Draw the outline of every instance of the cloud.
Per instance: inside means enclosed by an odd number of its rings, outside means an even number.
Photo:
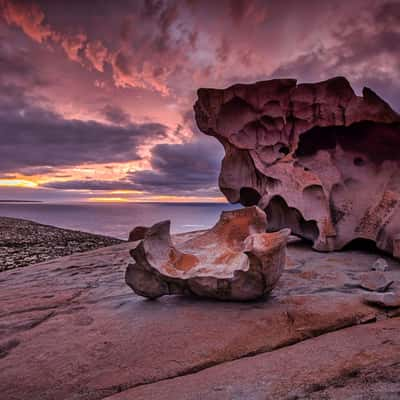
[[[103,124],[93,121],[67,120],[55,113],[40,109],[25,110],[23,114],[0,115],[1,132],[0,141],[0,170],[5,171],[15,170],[29,166],[57,166],[78,165],[88,163],[126,162],[140,159],[137,150],[144,140],[152,138],[161,140],[166,137],[167,128],[163,125],[154,123],[140,124],[131,124],[127,126],[114,126]]]
[[[64,50],[69,59],[82,65],[88,67],[92,66],[98,71],[103,72],[104,63],[108,60],[108,51],[100,40],[89,41],[87,35],[81,32],[75,33],[64,33],[56,29],[46,22],[46,15],[42,8],[34,1],[28,2],[17,0],[0,0],[0,14],[9,25],[20,27],[27,36],[39,43],[46,42],[50,44],[60,45]]]
[[[129,114],[125,111],[119,107],[108,104],[108,105],[104,106],[101,113],[109,122],[120,125],[127,125],[131,122],[131,118]]]
[[[2,71],[0,78],[0,172],[23,170],[27,168],[72,166],[89,163],[125,162],[139,159],[138,150],[140,146],[153,140],[163,141],[168,137],[168,129],[165,125],[151,122],[140,124],[131,122],[128,115],[121,109],[114,106],[105,107],[103,111],[106,117],[119,125],[112,125],[89,120],[67,119],[60,114],[41,105],[43,100],[33,95],[35,89],[46,84],[36,76],[37,70],[29,63],[28,54],[22,51],[0,45],[0,64]]]
[[[145,60],[138,61],[138,55],[133,53],[133,52],[120,50],[112,56],[111,61],[113,72],[113,78],[116,86],[122,88],[140,88],[156,90],[157,91],[164,95],[168,94],[169,90],[161,76],[166,72],[162,67],[157,67]]]
[[[400,88],[400,54],[398,47],[400,40],[400,2],[387,2],[372,11],[357,18],[350,18],[337,28],[334,34],[334,43],[329,46],[320,46],[311,52],[302,55],[290,62],[284,63],[271,75],[275,77],[296,77],[303,81],[313,81],[325,79],[333,76],[342,75],[346,76],[359,91],[364,86],[369,86],[385,98],[395,108],[400,109],[400,99],[398,95]]]
[[[150,194],[161,195],[194,196],[205,197],[221,195],[218,189],[218,175],[223,154],[222,147],[218,146],[212,138],[203,138],[190,143],[176,144],[159,144],[152,148],[151,169],[129,173],[123,180],[115,181],[81,180],[57,181],[46,183],[44,187],[68,190],[136,190]]]
[[[64,49],[70,60],[81,63],[83,62],[82,58],[83,52],[86,46],[87,38],[85,34],[79,33],[81,34],[77,34],[63,37],[61,41],[61,44]]]
[[[85,52],[86,57],[92,64],[94,68],[100,72],[104,72],[104,65],[108,58],[108,51],[100,40],[96,40],[88,43],[86,47]]]
[[[0,11],[4,18],[8,24],[18,26],[30,37],[34,40],[40,43],[52,36],[52,30],[48,24],[44,24],[45,14],[37,4],[33,2],[29,2],[0,0]]]
[[[129,175],[129,179],[134,183],[136,189],[148,192],[165,194],[203,192],[210,191],[214,193],[217,186],[220,161],[222,158],[222,148],[212,140],[210,141],[205,139],[202,141],[171,145],[161,144],[154,147],[152,151],[151,169],[147,170],[134,172]]]
[[[142,190],[148,193],[185,194],[217,193],[216,176],[223,153],[214,139],[206,139],[194,124],[191,108],[198,87],[224,87],[237,82],[249,82],[277,77],[292,77],[304,81],[316,81],[336,75],[346,75],[357,90],[366,84],[399,110],[400,68],[398,49],[400,18],[399,1],[357,0],[336,2],[315,0],[304,2],[289,0],[285,2],[257,0],[191,0],[181,1],[145,0],[114,2],[99,0],[78,2],[43,1],[0,0],[0,13],[5,22],[0,27],[0,170],[22,173],[41,173],[54,176],[59,166],[75,166],[86,163],[131,161],[139,158],[138,149],[145,141],[149,166],[147,170],[131,172],[119,181],[103,181],[96,179],[97,172],[86,180],[48,183],[53,187],[98,190]],[[174,126],[182,123],[185,127],[175,135],[166,125]],[[153,146],[157,141],[183,141],[183,144],[168,144]],[[127,110],[134,110],[134,117],[149,124],[135,124]]]
[[[131,182],[122,181],[113,181],[111,180],[107,181],[89,179],[87,180],[80,180],[58,181],[49,182],[42,185],[42,187],[55,189],[68,190],[83,190],[98,191],[121,190],[134,190],[135,185]]]

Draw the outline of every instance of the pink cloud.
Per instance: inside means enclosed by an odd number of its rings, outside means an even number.
[[[108,61],[108,51],[102,43],[101,41],[97,40],[87,44],[85,51],[85,55],[87,59],[91,62],[94,68],[100,72],[103,72],[105,62]]]
[[[5,0],[0,0],[0,9],[4,18],[9,25],[14,25],[20,27],[24,32],[27,35],[37,42],[41,43],[52,36],[52,31],[49,25],[43,23],[45,19],[45,15],[38,5],[34,3],[25,3],[13,2]]]
[[[168,94],[169,90],[165,82],[165,70],[155,67],[150,63],[145,61],[138,67],[135,57],[133,55],[120,50],[112,56],[111,62],[113,69],[113,78],[116,86],[123,88],[145,88],[157,91],[164,95]]]
[[[87,38],[85,34],[80,33],[75,35],[65,36],[61,39],[61,45],[65,51],[69,59],[76,62],[82,63],[82,56],[81,52],[85,49]]]

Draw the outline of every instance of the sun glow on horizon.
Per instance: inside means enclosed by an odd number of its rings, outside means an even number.
[[[0,179],[0,186],[13,187],[22,187],[31,188],[36,187],[39,185],[35,182],[23,179]]]
[[[161,203],[226,203],[226,199],[223,197],[209,197],[177,196],[169,196],[165,195],[161,196],[155,196],[127,197],[106,197],[106,193],[104,196],[94,197],[90,197],[86,199],[86,202],[95,203]]]
[[[129,202],[132,200],[128,199],[119,197],[91,197],[86,200],[89,202],[113,202],[117,203],[124,202]]]

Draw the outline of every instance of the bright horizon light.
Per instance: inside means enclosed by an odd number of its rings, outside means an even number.
[[[23,179],[0,179],[0,186],[15,187],[22,187],[31,188],[36,187],[39,185],[37,183]]]

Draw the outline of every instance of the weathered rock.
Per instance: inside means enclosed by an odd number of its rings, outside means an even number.
[[[216,137],[223,145],[226,153],[222,165],[219,183],[221,190],[230,202],[246,205],[256,205],[266,210],[269,231],[289,227],[292,233],[312,241],[316,250],[327,251],[340,249],[355,239],[365,239],[375,242],[377,247],[398,257],[400,253],[400,154],[400,116],[370,89],[364,88],[362,97],[356,96],[346,78],[337,77],[323,82],[311,84],[298,84],[292,79],[273,80],[247,85],[238,84],[223,90],[209,89],[199,89],[195,108],[197,124],[204,133]]]
[[[252,300],[268,294],[278,282],[285,264],[285,248],[291,230],[285,229],[275,233],[265,233],[267,225],[265,213],[256,206],[222,213],[219,222],[208,231],[175,247],[170,236],[170,222],[166,221],[153,225],[147,232],[144,239],[131,253],[136,263],[129,265],[126,274],[126,283],[138,294],[152,299],[163,295],[190,294],[224,300]]]
[[[395,292],[379,293],[371,292],[373,293],[368,293],[363,296],[364,300],[368,303],[376,304],[376,305],[384,307],[400,307],[400,293]]]
[[[400,330],[400,318],[364,326],[358,326],[331,333],[268,353],[219,365],[197,373],[131,389],[109,397],[105,400],[164,400],[171,398],[182,400],[228,400],[232,399],[261,400],[271,399],[278,400],[329,400],[399,400],[400,384],[398,377],[400,360],[400,335],[392,334]]]
[[[146,234],[149,229],[148,227],[141,226],[137,226],[129,233],[129,237],[128,241],[134,242],[137,241],[142,240],[144,239]]]
[[[371,269],[374,271],[383,271],[383,272],[388,270],[388,264],[385,259],[379,258],[373,264]]]
[[[361,275],[360,280],[360,286],[365,289],[372,291],[385,292],[394,282],[388,279],[387,275],[383,272],[379,271],[371,271]]]
[[[378,373],[385,371],[390,377],[394,370],[387,361],[398,357],[399,328],[393,320],[373,322],[400,313],[400,309],[377,308],[362,302],[363,291],[358,285],[360,274],[369,271],[377,255],[355,250],[332,254],[313,252],[303,242],[288,243],[286,268],[268,300],[244,303],[220,302],[188,297],[166,296],[157,301],[147,301],[133,293],[122,278],[130,258],[129,252],[136,244],[130,242],[70,256],[25,268],[0,272],[0,398],[6,400],[99,400],[117,393],[129,394],[128,389],[137,387],[138,397],[142,390],[151,398],[185,399],[180,394],[181,388],[196,399],[275,399],[278,390],[284,400],[308,382],[316,387],[334,377],[368,364]],[[400,282],[400,262],[388,258],[390,279]],[[195,233],[172,236],[174,246],[195,237]],[[363,381],[362,391],[370,390],[371,381]],[[167,384],[169,388],[161,394],[156,387]],[[346,399],[352,396],[331,395],[331,399]],[[333,392],[346,389],[342,387],[331,386]],[[354,325],[354,331],[341,330]],[[386,388],[391,382],[383,382],[381,386]],[[229,369],[234,359],[235,369]],[[228,371],[223,376],[217,371]],[[257,366],[264,369],[255,372]]]
[[[393,238],[393,256],[397,258],[400,258],[400,234],[395,234]]]

